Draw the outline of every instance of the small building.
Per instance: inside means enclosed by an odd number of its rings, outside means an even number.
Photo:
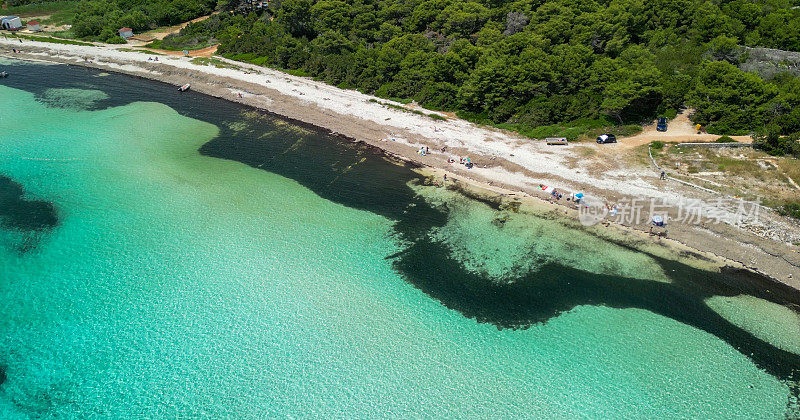
[[[22,27],[22,23],[19,17],[15,16],[6,16],[0,19],[0,28],[7,30],[17,30]]]
[[[35,21],[31,21],[27,22],[27,29],[32,32],[39,32],[41,31],[40,24],[39,22],[34,20]]]
[[[124,27],[124,28],[119,29],[118,34],[122,37],[127,40],[127,39],[132,37],[134,36],[133,31],[131,28]]]

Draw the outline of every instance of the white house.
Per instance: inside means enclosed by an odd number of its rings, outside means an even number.
[[[35,21],[28,21],[26,25],[28,30],[34,32],[39,32],[41,31],[40,24],[39,22],[34,20]]]
[[[6,16],[0,19],[0,28],[7,30],[16,30],[22,28],[22,23],[19,17],[15,16]]]

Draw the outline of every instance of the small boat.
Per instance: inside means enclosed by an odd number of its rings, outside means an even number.
[[[4,71],[2,72],[0,72],[0,78],[4,78],[8,76],[8,73]]]
[[[188,91],[190,88],[190,84],[188,83],[179,88],[179,91],[182,92]]]

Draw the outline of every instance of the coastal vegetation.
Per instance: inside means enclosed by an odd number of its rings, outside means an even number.
[[[80,1],[64,1],[24,2],[11,0],[6,3],[6,8],[2,9],[2,15],[17,15],[21,17],[38,16],[60,17],[62,22],[68,20],[71,24],[71,20],[74,16],[76,9]]]
[[[240,67],[229,63],[222,60],[218,58],[210,57],[196,57],[190,61],[195,64],[202,65],[213,66],[217,68],[226,68],[238,70],[242,68]]]
[[[46,36],[33,36],[18,34],[12,34],[11,37],[14,38],[30,40],[41,42],[61,44],[70,45],[93,46],[93,44],[86,42],[77,41],[68,39],[57,38]]]
[[[800,193],[800,160],[789,156],[773,156],[765,151],[747,147],[735,148],[693,147],[675,143],[652,142],[649,146],[651,153],[659,167],[666,168],[670,176],[716,191],[728,196],[734,196],[753,201],[758,201],[783,215],[800,218],[800,202],[797,197]],[[643,155],[647,157],[647,152],[643,150]]]
[[[800,219],[800,202],[796,201],[791,201],[793,202],[788,202],[778,208],[778,212],[783,215],[795,218],[796,219]]]
[[[434,113],[426,113],[416,109],[410,109],[402,106],[387,102],[379,101],[375,99],[370,99],[370,102],[378,103],[386,107],[401,110],[401,111],[413,113],[419,115],[423,115],[436,120],[446,120],[446,118],[438,114]]]
[[[167,54],[164,54],[164,53],[147,49],[122,48],[118,48],[119,51],[132,52],[143,52],[148,54],[149,55],[156,55],[163,56]]]
[[[79,2],[79,1],[46,1],[13,6],[8,3],[6,8],[1,11],[0,14],[7,15],[16,15],[21,17],[23,21],[27,21],[31,18],[35,18],[42,24],[57,27],[64,25],[72,25]],[[54,35],[70,38],[74,37],[68,30],[66,31],[57,31]]]
[[[185,27],[171,42],[185,37],[195,42],[213,38],[220,43],[219,52],[229,58],[282,69],[295,70],[338,86],[353,88],[382,97],[411,99],[429,109],[451,111],[469,120],[511,129],[533,137],[556,135],[572,138],[614,125],[619,133],[659,115],[669,116],[686,107],[697,109],[692,119],[716,134],[773,133],[781,138],[800,132],[800,78],[785,73],[766,77],[739,69],[744,45],[800,50],[800,9],[795,8],[797,0],[737,1],[720,4],[708,1],[686,0],[680,2],[624,0],[574,3],[567,0],[458,2],[450,0],[369,1],[287,0],[261,11],[222,13]]]
[[[274,417],[278,416],[375,417],[404,412],[436,417],[477,417],[490,411],[496,417],[648,417],[761,418],[798,417],[793,393],[800,364],[795,290],[770,278],[729,266],[710,252],[753,253],[752,265],[782,267],[794,261],[788,251],[770,259],[758,249],[782,250],[723,225],[713,231],[670,228],[671,238],[690,230],[689,248],[611,226],[583,227],[575,217],[538,201],[474,186],[460,175],[445,187],[425,186],[426,170],[390,159],[372,146],[214,97],[183,93],[145,79],[69,66],[20,61],[3,84],[0,114],[23,117],[0,119],[3,133],[0,190],[9,205],[0,206],[0,257],[5,277],[0,292],[4,347],[0,354],[0,404],[22,417],[80,417],[95,413],[124,418],[140,416]],[[611,191],[623,193],[644,171],[623,172],[605,165],[592,165]],[[97,58],[126,56],[104,47]],[[639,181],[634,187],[651,193],[657,189]],[[608,157],[601,147],[576,146]],[[528,393],[525,383],[543,384]],[[225,97],[238,85],[231,79]]]
[[[680,109],[695,109],[691,119],[711,133],[723,135],[757,134],[768,153],[797,155],[796,139],[800,137],[800,76],[779,62],[760,74],[752,58],[770,55],[752,53],[755,46],[800,52],[800,0],[737,0],[721,3],[704,0],[598,0],[576,3],[569,0],[466,1],[444,0],[287,0],[270,3],[259,10],[244,0],[219,1],[215,0],[87,0],[77,4],[71,34],[80,39],[120,42],[116,30],[124,25],[138,31],[183,22],[220,10],[208,19],[190,24],[149,46],[169,50],[197,49],[219,43],[218,53],[233,59],[272,67],[383,97],[414,101],[427,109],[453,112],[465,119],[516,131],[532,137],[563,136],[574,140],[612,129],[621,135],[635,132],[641,124],[659,116],[673,117]],[[9,0],[11,6],[31,0]]]
[[[218,7],[216,0],[87,0],[79,2],[75,12],[74,21],[71,30],[75,37],[85,39],[116,43],[119,39],[118,30],[123,27],[129,27],[136,31],[143,31],[162,26],[178,24],[210,13]]]
[[[152,48],[175,51],[202,49],[219,43],[213,36],[216,30],[205,30],[205,27],[200,25],[189,25],[178,33],[170,34],[163,39],[157,39],[146,46]]]
[[[754,139],[754,146],[774,156],[778,156],[791,155],[796,157],[800,157],[800,133],[796,133],[786,136],[781,136],[781,128],[774,123],[765,127]],[[793,112],[798,112],[796,108]]]

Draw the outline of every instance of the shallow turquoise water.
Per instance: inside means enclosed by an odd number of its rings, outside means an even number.
[[[225,121],[206,122],[186,116],[202,104],[162,103],[119,98],[113,86],[144,82],[117,76],[104,77],[100,87],[86,70],[57,67],[46,71],[81,81],[69,86],[0,88],[0,174],[23,188],[27,202],[52,203],[59,220],[52,228],[26,229],[12,226],[8,216],[0,233],[0,364],[6,376],[0,387],[0,417],[245,417],[284,416],[367,417],[637,417],[777,418],[793,412],[792,382],[776,377],[715,334],[653,311],[610,301],[570,305],[523,329],[499,328],[504,322],[488,308],[476,315],[447,293],[417,279],[426,267],[414,259],[414,241],[389,196],[386,203],[336,195],[339,188],[327,190],[320,185],[361,181],[355,174],[363,164],[390,172],[403,170],[341,143],[342,155],[314,165],[336,169],[339,175],[319,180],[302,174],[309,158],[298,159],[290,150],[316,152],[313,132],[269,119],[228,111]],[[448,249],[452,258],[488,284],[552,267],[546,256],[558,250],[588,278],[633,279],[660,287],[676,281],[652,257],[580,237],[580,232],[551,236],[549,221],[511,219],[503,229],[491,223],[497,211],[445,192],[422,188],[433,208],[448,207],[442,226],[420,236]],[[283,152],[260,164],[210,157],[209,145],[230,138],[232,131],[261,143],[294,136]],[[390,177],[373,181],[390,190],[406,190],[405,181]],[[724,312],[757,311],[750,305],[727,305]],[[605,246],[602,255],[578,259],[597,246]],[[751,318],[732,316],[739,324],[758,323]],[[783,311],[764,311],[762,316],[785,316]],[[442,271],[431,278],[449,278]]]

